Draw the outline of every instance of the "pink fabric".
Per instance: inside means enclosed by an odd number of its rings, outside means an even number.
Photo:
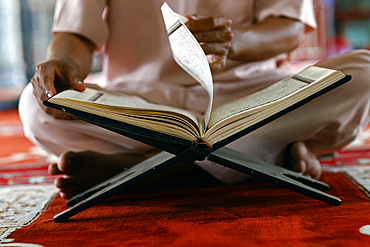
[[[103,69],[106,79],[101,85],[115,90],[138,95],[151,102],[200,111],[204,111],[207,96],[197,82],[181,69],[173,60],[160,10],[163,0],[129,1],[110,1],[106,9],[106,0],[62,0],[57,2],[55,21],[53,27],[53,32],[70,32],[79,34],[88,38],[101,48],[105,42],[103,50],[106,54]],[[270,16],[284,16],[296,19],[315,28],[315,20],[311,10],[303,6],[313,6],[310,0],[284,0],[283,2],[275,0],[258,0],[196,1],[186,1],[168,0],[168,4],[177,12],[181,14],[225,15],[231,18],[234,26],[252,24],[257,21],[261,21]],[[220,90],[227,93],[222,100],[216,100],[216,105],[240,97],[238,93],[242,90],[245,96],[251,92],[238,82],[247,80],[250,75],[236,72],[246,68],[231,63],[233,67],[215,76],[215,95]],[[102,18],[104,11],[108,13],[105,19]],[[194,103],[194,97],[199,101]],[[219,78],[222,84],[217,83]]]
[[[108,33],[109,28],[106,22],[102,19],[106,1],[58,1],[55,8],[54,23],[58,25],[58,28],[54,28],[54,31],[59,32],[69,32],[78,34],[82,35],[90,40],[99,47],[102,47],[105,42],[108,38],[109,32]],[[100,18],[95,18],[97,16]]]
[[[135,1],[109,1],[109,9],[105,9],[105,1],[91,0],[58,1],[54,32],[70,31],[88,37],[99,46],[106,42],[102,49],[106,52],[103,71],[107,78],[101,85],[111,90],[137,95],[151,102],[202,112],[207,105],[208,97],[204,89],[176,65],[172,57],[160,10],[161,0]],[[369,123],[369,101],[370,53],[366,51],[357,51],[324,62],[320,65],[340,70],[353,76],[353,81],[297,110],[253,132],[229,145],[233,149],[262,159],[273,164],[277,156],[288,143],[299,140],[310,141],[319,149],[326,151],[342,146],[355,138]],[[27,137],[40,146],[57,155],[68,150],[80,151],[89,150],[105,153],[130,152],[141,152],[149,147],[114,133],[80,121],[63,121],[53,119],[41,110],[32,94],[32,88],[30,84],[25,90],[20,100],[20,113]],[[269,16],[285,16],[297,19],[308,25],[315,26],[311,11],[307,8],[313,5],[311,1],[286,0],[282,1],[263,0],[257,1],[238,0],[218,1],[184,1],[170,0],[168,5],[181,14],[224,14],[233,18],[234,25],[251,24],[255,21],[260,21]],[[249,64],[229,63],[225,71],[214,75],[215,107],[223,103],[249,94],[274,83],[292,73],[284,66],[276,67],[275,58]],[[226,182],[235,182],[244,179],[244,175],[206,161],[199,164],[218,178]]]
[[[314,29],[317,27],[314,15],[313,6],[313,2],[309,0],[309,1],[305,0],[301,1],[282,0],[276,1],[260,1],[256,0],[255,3],[255,8],[257,19],[258,21],[262,21],[270,16],[276,16],[274,17],[282,16],[287,17],[293,19],[299,20],[306,25],[306,29]]]
[[[353,140],[369,123],[370,101],[370,86],[368,78],[370,77],[370,51],[363,50],[349,53],[342,56],[324,61],[318,65],[340,70],[353,76],[352,80],[347,84],[288,114],[232,143],[228,147],[252,156],[260,158],[269,163],[274,163],[277,156],[288,143],[299,140],[310,141],[316,148],[328,152]],[[28,85],[22,95],[20,103],[20,114],[24,127],[26,136],[40,146],[57,155],[67,150],[73,150],[77,151],[88,150],[105,153],[130,152],[141,152],[149,147],[125,137],[99,127],[79,121],[71,121],[55,120],[42,111],[38,105],[32,93],[32,86]],[[224,182],[231,183],[245,179],[245,175],[210,162],[205,161],[199,163],[202,167]],[[278,70],[274,73],[265,72],[247,81],[253,86],[267,81],[271,83],[277,80],[281,75]],[[242,83],[242,86],[248,89],[248,83]]]

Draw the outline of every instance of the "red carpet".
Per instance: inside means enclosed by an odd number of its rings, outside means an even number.
[[[324,174],[323,180],[332,185],[331,193],[342,198],[343,202],[339,207],[330,206],[275,186],[265,183],[253,183],[236,186],[226,186],[198,189],[186,189],[163,191],[151,191],[128,195],[122,195],[112,198],[77,215],[68,222],[64,223],[54,223],[52,217],[66,208],[64,201],[58,197],[36,222],[12,233],[10,237],[20,242],[35,243],[45,246],[162,246],[170,245],[175,246],[368,246],[370,242],[370,236],[364,235],[359,232],[360,227],[370,224],[370,203],[368,198],[342,174]]]
[[[370,246],[370,236],[359,232],[359,228],[370,224],[370,199],[344,175],[324,172],[322,180],[331,186],[329,193],[342,199],[342,205],[337,208],[268,183],[252,181],[248,183],[234,186],[222,186],[207,175],[197,170],[188,169],[181,174],[177,173],[172,174],[165,183],[159,183],[159,178],[154,178],[126,192],[97,205],[73,217],[66,223],[54,223],[53,216],[66,209],[65,200],[57,197],[34,223],[15,230],[3,240],[15,244],[10,246],[21,246],[14,243],[37,244],[43,246]],[[24,138],[16,135],[12,137],[0,136],[1,149],[0,158],[9,157],[16,153],[31,153],[32,145]],[[29,168],[36,173],[41,173],[41,183],[47,183],[51,179],[45,174],[47,162],[37,154],[24,160],[0,165],[6,167],[13,165],[24,168],[35,163],[38,168]],[[0,112],[0,127],[13,122],[17,122],[16,112]]]
[[[33,183],[42,184],[53,183],[53,178],[48,175],[47,169],[48,163],[47,158],[48,158],[46,153],[40,149],[36,147],[24,137],[23,130],[17,111],[13,110],[8,110],[0,112],[0,146],[1,144],[0,153],[0,185],[27,184],[35,184]]]

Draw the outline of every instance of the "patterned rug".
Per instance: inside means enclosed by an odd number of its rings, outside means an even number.
[[[54,178],[48,175],[47,168],[49,163],[56,159],[49,155],[38,147],[36,147],[24,137],[23,129],[16,110],[8,110],[0,112],[0,188],[0,238],[2,245],[9,240],[5,239],[8,234],[21,227],[32,223],[43,211],[51,202],[55,198],[57,191],[53,185]]]
[[[241,185],[223,186],[214,182],[207,183],[207,175],[196,175],[189,173],[175,174],[162,186],[154,186],[155,182],[147,182],[95,206],[73,217],[66,223],[54,223],[52,216],[68,208],[64,200],[57,196],[57,191],[53,185],[53,178],[47,174],[47,165],[57,159],[35,146],[24,137],[22,127],[16,110],[0,111],[0,246],[165,246],[339,246],[370,246],[370,201],[368,197],[370,189],[370,130],[368,129],[348,148],[331,156],[321,158],[324,171],[322,180],[332,186],[329,193],[342,198],[342,206],[333,207],[268,183],[253,181]]]
[[[370,195],[370,127],[364,130],[356,140],[343,150],[335,153],[331,156],[321,157],[320,161],[323,167],[323,170],[329,172],[336,173],[340,172],[345,174],[366,193]]]

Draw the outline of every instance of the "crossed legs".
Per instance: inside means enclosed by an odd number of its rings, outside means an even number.
[[[316,156],[338,150],[353,140],[369,122],[370,76],[370,56],[368,51],[356,51],[337,58],[331,59],[321,62],[319,66],[338,69],[353,76],[353,80],[345,85],[296,110],[232,143],[228,147],[259,158],[268,162],[286,166],[282,153],[288,153],[291,157],[292,163],[288,165],[294,170],[318,178],[321,172],[320,165]],[[147,158],[149,147],[119,135],[92,125],[76,120],[54,120],[39,109],[33,98],[32,87],[28,86],[21,97],[20,108],[20,115],[23,122],[26,136],[33,142],[60,157],[58,163],[50,165],[49,171],[51,175],[63,174],[54,181],[56,185],[60,190],[62,196],[68,198],[121,171]],[[197,163],[217,178],[227,183],[232,183],[244,180],[246,176],[230,169],[206,161]],[[294,143],[289,150],[285,150],[289,143]]]

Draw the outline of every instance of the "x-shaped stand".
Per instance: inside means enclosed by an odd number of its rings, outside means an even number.
[[[70,208],[60,213],[54,217],[55,222],[63,222],[72,216],[77,214],[90,207],[112,196],[136,183],[161,171],[179,162],[183,162],[190,163],[203,157],[194,157],[194,151],[190,148],[179,154],[175,155],[164,151],[128,169],[105,181],[82,193],[70,199],[67,204]],[[252,176],[288,189],[332,205],[338,206],[342,201],[338,198],[320,191],[322,190],[328,190],[329,186],[322,182],[299,174],[281,167],[275,166],[233,150],[223,147],[209,154],[206,158],[209,160]]]

